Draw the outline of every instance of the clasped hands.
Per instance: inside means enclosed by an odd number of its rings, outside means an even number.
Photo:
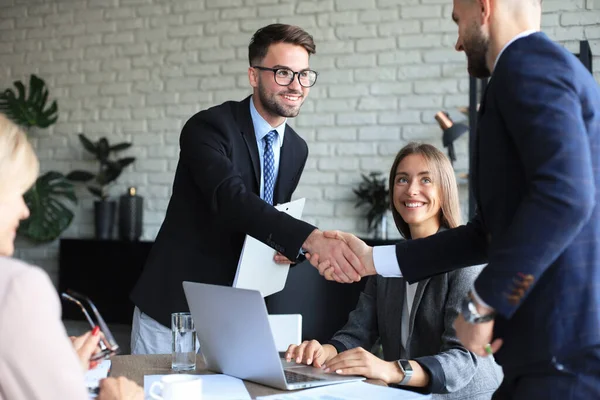
[[[354,235],[338,231],[322,231],[315,229],[305,241],[302,247],[306,250],[306,257],[314,267],[318,269],[319,273],[328,280],[332,280],[341,283],[347,283],[358,282],[363,277],[377,274],[373,263],[372,248]],[[275,257],[275,261],[279,263],[289,263],[290,261],[284,256],[278,253]]]

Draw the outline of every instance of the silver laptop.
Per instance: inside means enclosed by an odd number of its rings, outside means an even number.
[[[291,390],[361,380],[366,378],[357,376],[343,376],[324,372],[319,368],[287,362],[279,356],[268,320],[268,315],[264,300],[258,291],[190,282],[185,281],[183,286],[187,300],[195,325],[201,351],[205,359],[207,369],[228,375],[284,390]]]

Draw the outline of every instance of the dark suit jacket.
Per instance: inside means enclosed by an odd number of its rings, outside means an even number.
[[[291,260],[295,260],[304,241],[315,227],[279,211],[259,198],[260,162],[248,98],[241,102],[228,102],[197,113],[184,125],[180,139],[180,156],[167,213],[142,273],[131,295],[132,300],[143,312],[166,326],[170,326],[170,313],[189,310],[182,287],[183,280],[223,285],[232,285],[244,237],[248,234],[277,250]],[[274,195],[275,204],[289,201],[298,183],[308,155],[307,143],[287,125],[281,150],[279,169]]]
[[[495,326],[495,335],[506,340],[495,358],[506,368],[541,361],[559,361],[588,347],[600,344],[600,181],[600,91],[596,82],[578,59],[541,33],[536,33],[508,45],[497,63],[480,109],[472,182],[478,210],[477,216],[465,226],[439,233],[433,237],[398,243],[397,256],[403,275],[411,282],[464,266],[490,262],[475,282],[476,292],[499,313]]]

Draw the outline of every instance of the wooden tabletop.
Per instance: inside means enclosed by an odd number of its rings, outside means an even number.
[[[171,369],[171,354],[163,355],[130,355],[116,356],[111,359],[112,361],[110,375],[114,377],[124,376],[134,381],[138,384],[143,387],[144,381],[144,375],[162,375],[175,373]],[[259,396],[263,396],[281,393],[285,393],[283,391],[251,382],[243,381],[250,395],[253,399]],[[199,355],[197,358],[197,366],[195,371],[186,371],[186,373],[203,375],[213,373],[205,369],[203,357]],[[367,382],[380,385],[385,385],[382,381],[368,380]]]

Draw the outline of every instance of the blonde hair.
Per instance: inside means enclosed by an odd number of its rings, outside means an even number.
[[[397,154],[391,169],[389,177],[390,199],[391,209],[394,220],[397,227],[403,237],[409,239],[411,238],[410,231],[408,224],[404,221],[394,205],[393,192],[397,167],[402,160],[409,155],[416,154],[421,155],[426,161],[432,174],[433,181],[439,191],[441,205],[440,214],[440,225],[446,228],[453,228],[461,225],[461,217],[456,179],[453,168],[448,158],[434,146],[427,144],[422,144],[411,142],[402,148]]]
[[[36,155],[23,130],[4,115],[0,113],[0,195],[17,186],[24,192],[33,185],[39,172],[39,163]]]

